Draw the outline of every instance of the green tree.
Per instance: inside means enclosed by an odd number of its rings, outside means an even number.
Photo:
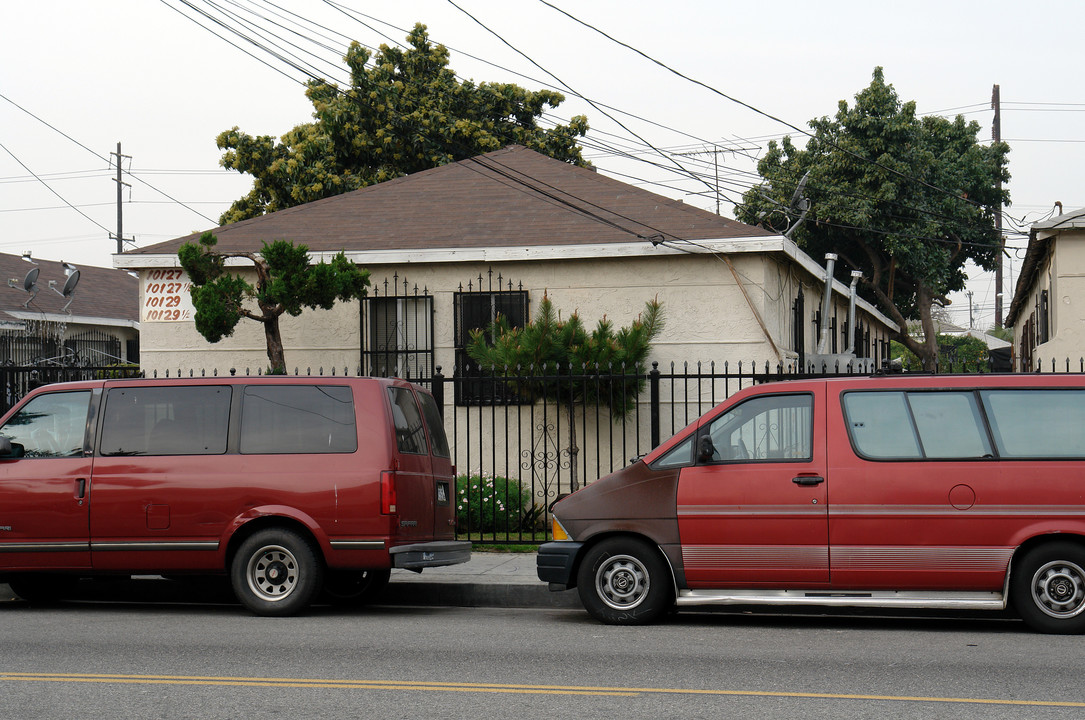
[[[588,131],[586,116],[573,117],[569,124],[543,130],[536,121],[549,108],[556,108],[565,96],[549,90],[529,91],[514,84],[460,82],[448,66],[449,52],[444,46],[430,44],[425,26],[418,23],[407,37],[407,50],[382,45],[375,56],[355,42],[351,44],[344,59],[352,76],[349,89],[321,80],[311,80],[305,93],[314,106],[314,121],[294,127],[277,142],[272,136],[249,136],[236,127],[220,134],[215,142],[224,152],[221,165],[254,176],[252,191],[238,200],[219,218],[222,224],[243,220],[495,150],[516,143],[563,161],[587,167],[577,140]]]
[[[217,239],[211,232],[205,232],[196,243],[185,243],[179,248],[178,255],[181,265],[192,281],[191,294],[196,312],[194,320],[197,330],[210,342],[215,343],[230,335],[243,317],[263,323],[271,373],[284,373],[286,366],[278,319],[285,313],[297,317],[305,307],[329,309],[339,300],[345,301],[366,296],[370,272],[359,268],[341,252],[327,262],[311,265],[307,247],[282,240],[264,244],[261,253],[216,251]],[[243,258],[252,262],[256,273],[255,285],[239,275],[228,273],[225,262],[231,258]],[[258,311],[250,309],[254,301]]]
[[[757,169],[765,182],[745,193],[737,219],[783,231],[790,228],[797,243],[816,258],[835,251],[844,262],[836,264],[839,279],[845,280],[852,269],[863,271],[862,294],[876,303],[902,328],[896,339],[920,358],[925,369],[934,370],[939,350],[931,311],[934,304],[948,305],[946,294],[963,289],[967,277],[964,268],[966,260],[993,271],[1001,248],[993,214],[1000,204],[1008,204],[1008,193],[999,190],[997,182],[1007,183],[1006,157],[1009,149],[1005,143],[979,144],[979,123],[933,116],[917,117],[914,102],[902,103],[879,67],[874,70],[872,84],[857,94],[853,107],[841,100],[835,118],[824,117],[810,121],[813,134],[801,150],[786,136],[780,144],[772,142]],[[912,338],[906,330],[908,319],[920,319],[923,339]],[[804,220],[797,224],[804,197],[809,204]]]
[[[645,383],[645,365],[652,342],[663,329],[664,320],[661,302],[657,300],[647,302],[644,311],[629,326],[614,330],[613,323],[604,316],[589,334],[576,311],[563,321],[547,295],[543,297],[536,317],[521,327],[511,327],[506,317],[500,316],[485,330],[472,330],[467,352],[481,368],[498,376],[512,376],[511,388],[528,401],[554,401],[567,412],[570,441],[571,489],[579,488],[576,459],[579,451],[576,439],[574,416],[576,406],[581,403],[598,403],[609,408],[614,417],[622,418],[633,409]]]

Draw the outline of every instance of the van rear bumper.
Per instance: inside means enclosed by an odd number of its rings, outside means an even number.
[[[444,566],[468,562],[471,557],[471,541],[434,541],[430,542],[398,546],[389,549],[393,568],[401,568],[421,571],[422,568]]]

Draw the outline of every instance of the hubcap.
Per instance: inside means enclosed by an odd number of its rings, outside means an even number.
[[[650,585],[649,575],[643,564],[633,556],[622,555],[608,558],[597,571],[596,582],[599,598],[612,609],[627,610],[637,607],[647,595]]]
[[[1047,564],[1038,569],[1033,578],[1033,592],[1034,600],[1038,608],[1049,616],[1061,619],[1072,618],[1085,611],[1085,570],[1076,564],[1064,561],[1055,561]]]
[[[248,584],[253,593],[265,601],[279,601],[290,595],[298,584],[298,564],[296,559],[288,549],[280,546],[269,546],[263,548],[252,556],[247,567]]]

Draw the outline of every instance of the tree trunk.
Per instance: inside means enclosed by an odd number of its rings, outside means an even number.
[[[577,463],[579,452],[579,448],[577,444],[577,437],[575,425],[575,411],[574,402],[571,397],[566,408],[566,413],[568,418],[569,434],[570,479],[570,491],[574,492],[578,490],[580,486],[578,476],[578,470]]]
[[[286,374],[285,356],[280,333],[279,316],[273,316],[264,320],[264,328],[269,364],[268,374]]]

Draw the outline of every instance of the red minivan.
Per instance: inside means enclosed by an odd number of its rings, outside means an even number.
[[[417,569],[469,561],[471,543],[455,540],[454,471],[439,409],[430,393],[407,382],[386,378],[270,377],[157,380],[106,380],[48,385],[32,392],[0,420],[0,579],[25,599],[57,597],[80,576],[147,574],[228,574],[235,594],[246,607],[260,615],[290,615],[307,606],[323,589],[331,598],[364,600],[383,588],[393,567]]]
[[[602,622],[626,624],[649,622],[673,607],[715,604],[965,609],[1014,609],[1034,630],[1057,633],[1085,632],[1085,378],[1080,375],[908,376],[904,375],[769,383],[749,388],[728,399],[641,460],[561,500],[553,507],[555,540],[540,547],[537,574],[556,591],[576,587],[587,610]]]

